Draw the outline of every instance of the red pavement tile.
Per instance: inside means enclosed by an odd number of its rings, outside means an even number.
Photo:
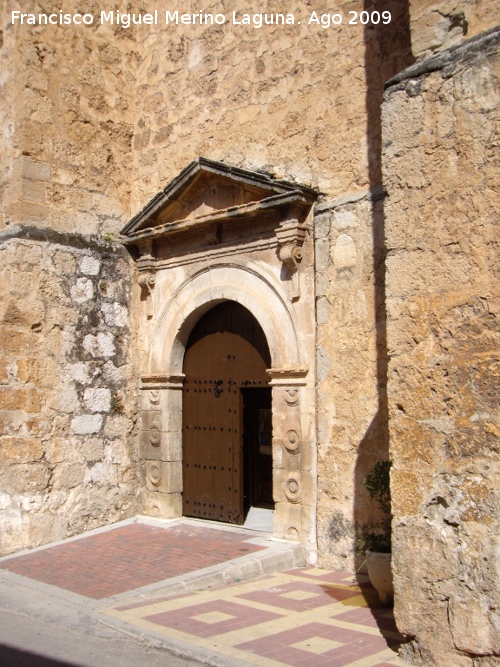
[[[280,614],[263,611],[249,607],[221,600],[186,607],[176,610],[158,613],[143,618],[158,625],[179,630],[183,632],[206,638],[264,623],[279,618]]]
[[[95,599],[101,599],[236,558],[266,548],[246,543],[246,535],[209,528],[183,525],[162,528],[136,523],[24,555],[10,558],[0,563],[0,568]]]
[[[339,620],[354,623],[357,625],[378,628],[381,630],[398,633],[392,612],[386,607],[377,608],[367,607],[359,607],[334,616],[335,620]]]
[[[239,595],[238,597],[256,602],[265,604],[290,610],[302,612],[322,606],[331,604],[336,601],[348,599],[359,595],[359,591],[340,588],[333,586],[319,586],[312,583],[298,582],[291,582],[291,583],[251,592]]]
[[[302,626],[270,636],[237,645],[237,648],[268,658],[279,659],[279,661],[294,667],[319,667],[323,665],[327,667],[342,667],[360,659],[368,657],[377,653],[396,643],[379,636],[369,635],[362,632],[324,625],[320,623],[309,623]],[[326,640],[324,652],[318,653],[314,651],[314,647],[318,640]],[[328,649],[328,639],[341,645]],[[308,642],[313,649],[307,649]]]

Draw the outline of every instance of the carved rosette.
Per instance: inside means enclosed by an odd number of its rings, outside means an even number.
[[[152,390],[148,392],[149,403],[150,401],[151,405],[155,406],[159,405],[160,401],[160,392],[157,390]]]
[[[278,241],[278,254],[279,258],[287,268],[291,276],[292,282],[292,300],[298,300],[300,297],[300,265],[303,255],[302,247],[307,233],[307,228],[299,223],[298,220],[292,219],[283,224],[276,230],[276,234]]]
[[[298,431],[298,427],[287,431],[283,440],[283,443],[287,451],[293,454],[299,453],[300,449],[300,439]]]
[[[283,486],[284,490],[284,494],[289,502],[295,504],[300,502],[301,498],[301,487],[300,480],[297,474],[287,476]]]
[[[299,388],[291,388],[285,390],[285,402],[288,407],[294,407],[298,406],[300,398]]]
[[[159,420],[154,420],[151,424],[149,432],[149,440],[151,444],[155,447],[160,446],[161,442],[161,424]]]
[[[147,467],[147,472],[148,480],[156,487],[160,485],[162,476],[161,465],[156,462],[148,462]]]

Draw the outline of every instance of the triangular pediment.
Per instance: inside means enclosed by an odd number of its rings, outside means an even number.
[[[312,201],[318,195],[313,189],[302,185],[274,178],[271,174],[259,171],[250,171],[200,157],[191,163],[165,188],[154,196],[139,213],[121,230],[125,236],[135,235],[142,230],[168,226],[175,223],[209,217],[218,211],[222,212],[237,209],[242,210],[255,203],[264,201],[280,195],[301,195]]]

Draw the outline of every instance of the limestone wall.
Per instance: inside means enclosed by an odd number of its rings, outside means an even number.
[[[295,25],[268,25],[259,29],[252,26],[220,25],[162,25],[153,31],[146,26],[138,30],[141,44],[134,131],[134,174],[132,209],[136,211],[188,163],[200,155],[251,169],[262,168],[289,179],[317,186],[331,198],[366,188],[369,184],[369,159],[377,160],[376,137],[367,136],[367,80],[365,74],[365,43],[368,39],[378,54],[370,56],[372,86],[376,84],[381,92],[385,80],[409,64],[405,40],[405,3],[389,0],[383,7],[392,11],[394,23],[384,28],[385,47],[381,50],[376,43],[383,26],[368,30],[360,24],[348,26],[349,10],[363,10],[363,3],[343,0],[334,4],[345,19],[343,25],[327,28],[310,21],[312,12],[334,14],[327,2],[309,3],[301,0],[288,9],[279,3],[237,0],[230,5],[212,1],[203,3],[203,12],[233,14],[294,11]],[[175,0],[169,4],[170,11],[188,12],[185,3]],[[378,96],[371,95],[376,106]]]
[[[115,247],[76,236],[39,232],[34,228],[13,227],[0,235],[0,555],[57,540],[137,513],[140,476],[136,465],[137,447],[133,431],[137,389],[129,353],[131,344],[129,323],[130,271],[126,254]]]
[[[376,462],[388,459],[387,413],[385,395],[385,350],[382,338],[385,315],[380,269],[383,265],[383,196],[380,190],[320,206],[315,222],[316,255],[318,417],[318,548],[322,565],[346,569],[353,569],[353,546],[361,536],[364,528],[378,521],[376,510],[361,483]]]
[[[386,206],[388,343],[390,359],[388,387],[393,478],[395,611],[398,628],[415,639],[405,655],[414,661],[443,666],[497,665],[500,652],[498,567],[500,500],[499,450],[500,416],[498,411],[499,381],[499,222],[500,218],[498,128],[500,103],[499,30],[454,51],[424,62],[395,81],[387,90],[383,113],[385,181],[388,197]]]
[[[433,53],[451,48],[485,31],[494,27],[498,24],[498,3],[494,0],[466,0],[465,2],[457,0],[410,0],[410,20],[412,39],[412,51],[416,58],[420,59]]]
[[[32,26],[11,23],[11,10],[20,10],[19,3],[7,0],[0,11],[4,44],[0,102],[0,114],[5,141],[1,155],[4,166],[1,177],[3,193],[0,217],[0,228],[17,223],[49,227],[62,231],[107,235],[117,232],[128,217],[129,205],[133,102],[135,91],[135,49],[134,32],[108,25],[82,26],[64,25]],[[100,3],[89,0],[80,4],[77,11],[99,14]],[[59,9],[37,2],[30,5],[29,12],[50,12]],[[63,11],[77,12],[72,2],[59,3]]]
[[[9,0],[0,8],[1,34],[0,120],[2,124],[0,192],[1,268],[0,298],[1,372],[0,516],[2,553],[64,537],[137,513],[138,473],[131,437],[136,391],[128,355],[133,359],[129,332],[130,272],[126,253],[119,254],[104,242],[113,238],[129,217],[129,206],[133,100],[135,96],[135,33],[116,26],[48,26],[12,25],[10,12],[21,8]],[[34,2],[29,12],[76,11],[73,3],[65,2],[56,7]],[[97,14],[103,6],[90,0],[81,4],[77,11]]]

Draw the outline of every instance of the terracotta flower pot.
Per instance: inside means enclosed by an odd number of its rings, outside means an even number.
[[[372,584],[377,591],[381,603],[385,605],[391,604],[394,596],[392,576],[391,565],[391,553],[386,553],[374,552],[366,550],[368,576]]]

